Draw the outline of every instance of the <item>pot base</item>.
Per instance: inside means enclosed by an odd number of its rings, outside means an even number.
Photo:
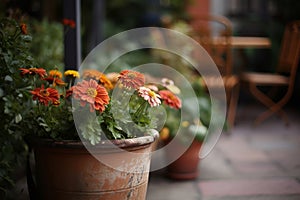
[[[194,140],[190,146],[185,151],[185,146],[184,146],[179,142],[175,141],[172,145],[173,145],[172,148],[166,149],[166,158],[171,160],[175,160],[173,159],[178,155],[173,151],[175,150],[179,150],[179,152],[184,152],[181,156],[167,166],[167,175],[169,178],[181,180],[185,180],[194,179],[198,177],[199,173],[199,167],[198,169],[200,159],[199,158],[199,154],[202,143],[196,140]]]
[[[198,177],[199,173],[197,170],[196,172],[182,173],[173,172],[169,172],[167,173],[167,177],[172,178],[170,179],[183,180],[187,180],[196,179]]]

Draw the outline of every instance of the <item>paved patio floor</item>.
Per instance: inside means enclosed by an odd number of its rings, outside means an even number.
[[[151,173],[148,187],[147,200],[208,200],[296,200],[300,199],[300,111],[291,107],[286,108],[290,122],[289,126],[285,126],[284,122],[279,118],[274,116],[257,126],[253,126],[253,121],[256,115],[265,108],[258,105],[240,105],[238,109],[237,118],[237,123],[230,135],[226,134],[222,134],[216,146],[210,154],[205,158],[201,160],[199,168],[200,175],[196,180],[184,181],[175,181],[167,178],[163,170],[156,171]]]

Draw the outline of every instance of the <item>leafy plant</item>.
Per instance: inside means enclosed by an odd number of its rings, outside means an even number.
[[[75,78],[79,78],[79,74],[77,71],[69,70],[64,73],[67,81],[62,80],[62,73],[57,70],[52,70],[48,73],[42,68],[21,68],[21,74],[25,83],[30,83],[26,85],[27,93],[32,95],[32,100],[29,106],[32,119],[26,131],[33,135],[45,138],[49,138],[57,140],[68,139],[75,140],[79,140],[73,121],[73,115],[74,115],[78,130],[83,139],[94,145],[98,143],[103,139],[124,139],[142,136],[150,131],[148,130],[157,128],[155,124],[157,115],[153,110],[160,105],[162,101],[167,101],[167,105],[174,107],[174,101],[179,101],[177,96],[173,95],[171,100],[165,93],[172,96],[171,92],[162,86],[158,87],[146,84],[144,74],[134,71],[128,70],[124,70],[119,73],[108,74],[108,76],[99,71],[91,69],[83,70],[82,79],[75,83]],[[71,102],[71,94],[73,97],[73,105]],[[181,107],[177,103],[176,108]]]
[[[5,191],[13,186],[13,182],[12,175],[14,171],[20,164],[26,153],[27,147],[23,140],[23,130],[22,121],[26,121],[26,117],[29,113],[28,102],[30,100],[30,96],[27,92],[22,79],[19,75],[19,67],[32,67],[35,63],[30,53],[30,43],[32,40],[31,36],[27,35],[26,24],[19,24],[15,21],[7,18],[0,19],[0,68],[1,66],[0,75],[0,110],[3,112],[0,116],[1,123],[0,124],[1,131],[0,138],[0,146],[1,150],[0,157],[0,192],[1,192],[0,196],[5,196]]]

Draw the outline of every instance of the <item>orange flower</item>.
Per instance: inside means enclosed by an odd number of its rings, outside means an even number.
[[[83,79],[93,79],[99,81],[100,84],[104,86],[107,90],[111,90],[113,88],[113,84],[110,81],[106,76],[106,75],[97,70],[92,69],[88,69],[83,71],[83,76],[82,74]]]
[[[106,90],[103,86],[99,85],[95,80],[91,79],[89,81],[85,80],[84,79],[81,83],[80,81],[76,86],[73,86],[73,90],[74,98],[80,100],[81,106],[85,106],[87,102],[88,103],[90,107],[90,111],[93,112],[94,110],[98,110],[102,113],[105,109],[105,105],[107,105],[108,104],[110,99]]]
[[[56,70],[50,70],[49,72],[49,76],[56,78],[58,78],[62,79],[62,73],[60,71]]]
[[[88,70],[84,70],[83,73],[82,78],[85,79],[93,79],[98,81],[103,74],[97,70],[91,69],[86,69]]]
[[[103,74],[100,76],[99,82],[108,90],[109,90],[113,89],[113,85],[107,77]]]
[[[53,87],[56,87],[56,85],[61,86],[66,86],[66,84],[62,79],[53,77],[51,76],[49,76],[43,79],[44,80],[45,80],[51,84],[53,84]]]
[[[53,87],[56,87],[56,85],[61,86],[66,86],[66,84],[62,79],[62,73],[60,71],[56,70],[50,70],[49,72],[49,76],[43,79],[49,82],[51,84],[53,84]]]
[[[46,70],[42,68],[30,68],[28,69],[24,68],[20,68],[21,71],[21,75],[27,75],[25,74],[34,75],[38,74],[40,78],[41,77],[42,78],[46,76],[47,74]]]
[[[162,90],[158,92],[160,93],[159,94],[161,98],[164,102],[164,103],[173,108],[177,109],[181,108],[181,101],[178,97],[168,90]]]
[[[33,96],[33,100],[37,100],[36,99],[42,104],[48,106],[49,102],[53,103],[54,105],[58,105],[59,103],[59,95],[58,91],[52,88],[48,88],[44,89],[44,85],[43,84],[41,88],[36,88],[35,90],[31,91],[31,93]]]
[[[54,80],[54,84],[53,82],[54,86],[58,85],[59,86],[66,86],[66,83],[61,79],[55,78]]]
[[[24,23],[23,22],[20,26],[20,27],[22,34],[23,34],[27,35],[28,33],[27,29],[27,25]]]
[[[145,79],[144,75],[138,72],[129,70],[124,70],[120,72],[119,80],[125,87],[130,88],[137,89],[145,84]]]

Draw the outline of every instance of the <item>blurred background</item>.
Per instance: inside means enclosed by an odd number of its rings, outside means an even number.
[[[277,58],[284,27],[287,22],[300,18],[300,2],[296,0],[199,0],[129,0],[125,1],[119,0],[113,0],[109,1],[101,0],[85,0],[80,2],[80,32],[81,46],[80,50],[82,59],[99,43],[109,37],[122,31],[138,27],[149,26],[174,27],[178,30],[184,32],[189,28],[189,20],[197,18],[197,15],[212,13],[210,14],[222,15],[228,18],[233,23],[233,36],[260,36],[270,38],[272,45],[272,49],[246,49],[244,51],[248,59],[245,67],[252,67],[259,64],[267,67],[257,69],[264,71],[270,71],[275,70],[269,66],[272,66],[277,62]],[[0,9],[1,16],[12,16],[18,20],[27,22],[31,33],[34,39],[32,43],[32,52],[41,64],[47,66],[63,66],[64,58],[63,42],[64,36],[62,21],[65,15],[72,7],[67,5],[73,1],[67,1],[55,0],[51,1],[43,0],[1,0]],[[134,55],[136,60],[138,58],[142,62],[150,59],[148,55],[140,52],[138,56]],[[299,93],[296,91],[289,103],[298,102],[300,97]],[[299,90],[300,85],[298,77],[295,86],[295,91]],[[128,63],[136,65],[140,61],[135,61],[136,63]]]

